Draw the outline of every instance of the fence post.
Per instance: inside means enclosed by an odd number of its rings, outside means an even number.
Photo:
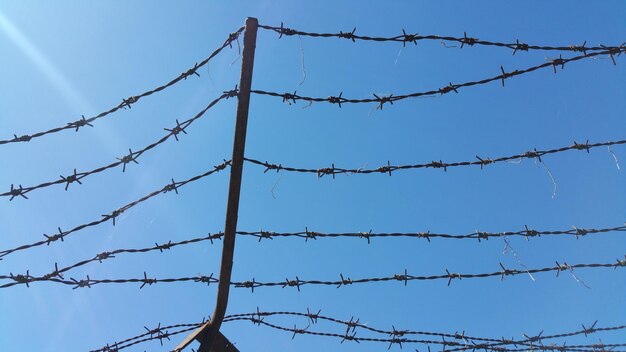
[[[227,308],[231,277],[238,215],[240,192],[244,159],[245,144],[254,60],[258,23],[256,18],[248,17],[246,21],[244,33],[242,60],[239,87],[234,139],[229,188],[223,243],[222,255],[216,304],[211,321],[204,325],[189,336],[175,350],[180,351],[195,339],[201,342],[198,352],[205,352],[238,351],[219,331]]]

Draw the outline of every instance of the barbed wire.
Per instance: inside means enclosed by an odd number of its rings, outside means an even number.
[[[357,341],[375,341],[393,344],[407,342],[436,344],[441,345],[448,351],[455,350],[446,347],[460,346],[459,349],[469,349],[474,350],[479,349],[497,351],[518,351],[518,349],[512,350],[499,346],[529,346],[539,350],[565,351],[571,348],[587,348],[600,349],[600,345],[606,348],[621,346],[623,344],[608,344],[577,345],[568,346],[564,344],[560,346],[554,344],[544,345],[542,341],[547,340],[584,334],[586,336],[600,332],[615,331],[626,329],[626,325],[607,327],[596,327],[597,321],[588,328],[583,325],[583,330],[552,335],[543,335],[543,332],[537,335],[531,336],[524,334],[527,338],[522,340],[486,338],[467,335],[465,332],[452,334],[446,333],[425,331],[399,330],[394,325],[391,330],[377,329],[362,323],[353,317],[349,321],[321,315],[321,309],[314,313],[307,309],[307,313],[278,311],[279,312],[262,312],[257,308],[257,312],[237,314],[226,316],[224,322],[243,321],[249,321],[256,325],[269,324],[263,319],[270,316],[297,316],[306,318],[309,325],[316,324],[319,320],[323,320],[339,324],[346,328],[346,334],[350,333],[355,334],[357,328],[391,337],[386,340],[357,337]],[[118,351],[140,343],[152,340],[158,340],[163,341],[173,335],[195,329],[203,325],[207,320],[203,319],[201,323],[183,324],[163,326],[159,323],[157,327],[152,329],[144,326],[146,332],[130,338],[110,344],[89,352],[109,352]],[[306,334],[308,330],[295,328],[288,330],[272,324],[266,326],[294,333],[293,337],[298,334]],[[442,341],[432,340],[405,339],[412,335],[432,336],[440,337]],[[185,328],[180,331],[172,333],[168,331],[179,328]],[[496,344],[476,343],[478,341],[496,342]],[[342,338],[346,335],[333,335]],[[446,340],[446,338],[456,340],[452,341]]]
[[[539,335],[530,336],[525,334],[526,339],[518,340],[500,338],[500,339],[495,338],[479,337],[468,335],[464,331],[460,333],[456,332],[454,334],[428,331],[404,330],[397,330],[394,324],[391,331],[372,327],[361,322],[353,316],[348,320],[343,320],[327,316],[321,315],[321,309],[316,312],[308,309],[306,313],[300,312],[261,312],[257,307],[257,312],[253,313],[239,314],[229,316],[232,318],[246,317],[250,318],[261,319],[267,316],[282,315],[306,317],[311,324],[315,324],[320,320],[324,320],[343,325],[349,330],[355,331],[357,327],[368,331],[390,336],[408,336],[415,335],[440,337],[444,341],[448,338],[469,342],[474,341],[493,342],[504,345],[521,345],[537,341],[574,336],[583,334],[586,336],[599,332],[610,331],[614,331],[626,329],[626,325],[607,327],[596,327],[597,321],[587,327],[583,324],[583,330],[544,336],[542,331]]]
[[[363,232],[323,233],[325,232],[310,231],[307,226],[305,231],[293,232],[253,231],[254,232],[238,231],[236,235],[247,236],[252,236],[258,238],[260,243],[263,239],[272,239],[278,237],[293,237],[304,238],[306,241],[321,238],[338,238],[342,237],[366,239],[369,245],[371,238],[401,237],[418,238],[426,239],[430,242],[430,238],[459,239],[474,239],[479,241],[494,238],[519,236],[528,239],[544,235],[551,236],[560,236],[564,235],[578,238],[591,234],[608,233],[613,231],[620,232],[626,231],[626,226],[622,226],[600,229],[572,227],[572,229],[551,231],[537,231],[526,226],[524,230],[517,231],[497,232],[491,232],[477,231],[467,234],[458,235],[445,233],[436,233],[429,230],[421,232],[387,232],[375,233],[371,231]]]
[[[456,273],[445,269],[445,274],[424,276],[409,275],[406,269],[402,273],[384,277],[374,277],[355,279],[340,274],[340,280],[303,280],[296,276],[294,280],[287,278],[283,281],[273,282],[260,282],[255,279],[229,283],[237,288],[248,288],[252,290],[259,287],[293,287],[300,291],[300,286],[311,285],[320,285],[341,287],[356,284],[398,281],[407,285],[409,281],[448,280],[448,287],[453,280],[457,280],[477,278],[500,277],[502,281],[507,277],[523,274],[530,274],[550,272],[557,272],[557,278],[561,271],[568,271],[572,273],[574,269],[585,268],[616,268],[626,266],[626,254],[623,259],[617,259],[612,263],[569,264],[556,262],[556,266],[532,269],[526,269],[521,270],[504,268],[503,263],[499,263],[501,270],[493,272],[468,274]],[[25,284],[28,288],[30,283],[37,282],[50,282],[72,286],[72,289],[90,287],[101,284],[112,284],[141,283],[141,287],[158,283],[189,282],[196,282],[209,284],[220,282],[211,275],[207,276],[203,275],[190,277],[166,278],[149,278],[145,271],[143,278],[111,279],[91,279],[88,274],[86,279],[65,279],[57,273],[49,274],[39,277],[31,275],[27,269],[26,274],[20,274],[0,275],[0,279],[9,280],[19,284]],[[3,284],[0,288],[6,288]]]
[[[322,233],[308,230],[308,228],[303,232],[287,232],[257,231],[251,232],[237,231],[237,236],[246,236],[258,238],[260,243],[262,239],[272,239],[276,237],[295,237],[314,240],[318,238],[337,238],[341,237],[364,238],[370,243],[370,238],[383,237],[399,237],[422,238],[426,239],[430,242],[430,238],[461,239],[476,239],[480,242],[495,237],[521,236],[527,239],[544,235],[553,236],[561,235],[573,236],[577,239],[590,234],[597,234],[615,232],[626,232],[626,226],[607,228],[586,228],[574,227],[568,230],[548,231],[539,231],[531,229],[526,226],[525,230],[510,232],[493,233],[478,231],[470,234],[460,235],[454,235],[443,233],[431,233],[430,231],[413,233],[380,233],[364,232],[342,233]],[[100,252],[88,259],[80,261],[68,266],[60,268],[56,262],[54,270],[41,277],[58,277],[63,278],[63,274],[73,269],[95,262],[99,262],[116,257],[116,255],[125,253],[132,254],[156,251],[162,253],[175,247],[209,241],[212,245],[214,240],[221,240],[224,235],[222,231],[206,236],[193,238],[175,242],[170,241],[144,248],[118,249]],[[0,286],[0,288],[6,288],[19,284],[19,280]]]
[[[583,143],[574,142],[573,145],[547,150],[540,150],[534,149],[521,154],[500,157],[492,159],[487,157],[482,157],[476,156],[476,160],[447,163],[440,160],[427,163],[407,165],[391,165],[390,162],[383,166],[371,169],[361,168],[356,169],[336,168],[333,162],[332,167],[319,168],[315,169],[311,168],[299,168],[284,166],[280,163],[279,164],[266,162],[250,158],[245,158],[246,161],[266,168],[264,172],[272,170],[305,173],[311,173],[315,174],[320,178],[326,175],[330,175],[334,178],[338,174],[367,174],[378,173],[391,175],[393,171],[413,169],[430,168],[442,169],[446,172],[448,168],[455,167],[477,165],[483,167],[494,163],[525,159],[536,159],[540,162],[542,156],[559,153],[572,150],[587,151],[591,149],[599,147],[626,144],[626,140],[619,140],[595,143],[591,143],[587,142]]]
[[[418,41],[432,40],[442,42],[452,42],[461,44],[461,49],[465,46],[472,46],[476,45],[502,47],[513,50],[513,55],[519,51],[539,50],[544,51],[559,51],[580,52],[585,53],[588,51],[611,50],[619,48],[621,46],[607,46],[603,45],[593,46],[586,46],[587,42],[585,41],[580,45],[555,46],[537,45],[523,43],[518,40],[514,43],[508,43],[483,40],[473,37],[469,37],[465,31],[463,37],[432,35],[421,35],[418,33],[408,33],[402,28],[402,34],[388,37],[374,36],[366,36],[356,34],[356,26],[352,31],[333,33],[325,33],[307,32],[286,27],[281,23],[280,27],[259,24],[259,28],[263,29],[273,31],[279,34],[279,39],[283,36],[303,36],[319,38],[337,38],[350,40],[354,42],[358,40],[364,41],[387,42],[394,42],[401,43],[405,46],[412,43],[416,45]]]
[[[20,183],[18,188],[13,183],[8,192],[0,193],[0,197],[9,197],[11,201],[18,196],[28,200],[27,194],[35,190],[48,187],[59,184],[65,184],[65,191],[74,182],[82,184],[81,180],[91,175],[103,172],[109,169],[115,168],[121,165],[123,173],[129,163],[138,163],[137,159],[146,152],[164,143],[172,137],[177,141],[179,133],[187,134],[186,129],[195,121],[201,118],[204,114],[221,100],[237,96],[238,92],[236,86],[235,89],[230,91],[225,91],[221,96],[214,100],[206,107],[199,112],[194,116],[182,122],[176,121],[176,127],[163,129],[168,132],[165,136],[141,149],[133,152],[130,148],[128,154],[118,159],[118,161],[87,171],[78,173],[75,167],[72,175],[66,176],[61,175],[57,180],[45,182],[35,186],[31,186],[23,187]]]
[[[266,167],[265,173],[270,170],[306,173],[314,173],[321,177],[325,175],[348,174],[388,173],[390,176],[393,171],[410,169],[427,168],[443,168],[445,172],[450,167],[477,165],[483,166],[499,162],[529,158],[535,158],[540,161],[542,156],[558,153],[570,150],[588,150],[599,147],[626,144],[626,140],[591,143],[587,142],[581,143],[575,142],[570,146],[541,151],[534,149],[525,153],[492,159],[478,156],[476,161],[469,161],[450,163],[445,163],[440,160],[422,164],[392,166],[389,162],[386,166],[373,169],[351,169],[337,168],[333,165],[329,168],[312,169],[296,168],[261,161],[254,159],[244,158],[248,162]],[[7,250],[0,251],[0,260],[7,255],[16,251],[23,250],[62,240],[67,235],[87,227],[91,227],[110,220],[115,224],[115,219],[126,210],[161,193],[166,193],[172,190],[176,192],[179,187],[207,176],[228,166],[231,161],[227,161],[213,168],[214,169],[185,181],[179,182],[174,181],[158,190],[151,193],[108,214],[103,215],[102,219],[77,226],[70,230],[64,232],[59,228],[58,233],[50,236],[44,234],[45,240]],[[20,189],[12,189],[14,197],[21,196]]]
[[[583,268],[614,268],[626,266],[626,255],[624,260],[617,259],[614,263],[575,264],[571,266],[565,262],[562,264],[556,262],[556,266],[533,269],[527,269],[521,270],[505,268],[502,263],[499,263],[501,270],[495,272],[472,274],[466,274],[451,272],[445,268],[445,274],[424,276],[416,276],[408,274],[406,268],[403,273],[382,277],[376,277],[353,279],[342,274],[339,275],[340,280],[301,280],[298,275],[293,279],[286,278],[285,281],[275,282],[259,282],[254,279],[241,282],[233,282],[232,285],[237,288],[250,288],[254,293],[254,289],[260,287],[293,287],[300,291],[300,286],[311,285],[320,285],[340,287],[356,284],[379,282],[386,282],[395,281],[402,282],[406,286],[409,281],[447,280],[448,287],[454,279],[455,280],[478,278],[500,277],[502,282],[507,276],[514,276],[522,274],[531,274],[549,272],[557,272],[557,278],[561,271],[568,271],[573,272],[574,269]]]
[[[176,324],[162,327],[160,322],[157,327],[151,329],[145,326],[143,327],[147,332],[119,341],[113,343],[109,343],[98,349],[91,350],[88,352],[114,352],[145,342],[159,339],[161,342],[165,339],[169,340],[169,336],[193,330],[199,327],[205,323],[207,319],[203,319],[200,323],[190,323]],[[177,332],[169,333],[168,331],[172,329],[176,329],[178,328],[185,328],[182,330]]]
[[[89,351],[91,352],[116,352],[148,341],[159,340],[163,347],[163,340],[170,340],[170,337],[197,329],[197,328],[203,324],[180,324],[169,327],[160,327],[150,330],[146,333],[126,340],[126,342],[117,342],[113,344],[108,344],[99,349]],[[174,328],[178,328],[181,326],[189,326],[180,330],[171,332],[167,329]]]
[[[558,67],[564,68],[565,64],[588,58],[591,58],[602,55],[609,55],[614,65],[616,65],[615,57],[621,55],[626,49],[626,45],[612,49],[593,52],[569,58],[562,58],[562,57],[550,59],[545,63],[524,69],[507,72],[500,65],[500,70],[502,74],[476,81],[472,81],[456,84],[450,83],[443,87],[438,89],[399,95],[392,94],[386,95],[381,95],[373,94],[374,98],[363,98],[357,99],[344,97],[342,91],[338,96],[316,97],[298,95],[297,91],[282,93],[260,90],[251,90],[251,93],[281,98],[283,102],[290,104],[295,104],[301,100],[311,103],[320,102],[335,104],[341,108],[342,104],[355,103],[378,103],[377,109],[382,110],[384,105],[388,102],[391,106],[396,101],[412,98],[437,95],[443,95],[452,92],[458,93],[459,88],[481,85],[496,81],[501,81],[503,87],[506,79],[535,71],[543,68],[552,67],[556,73]]]
[[[403,343],[435,344],[443,346],[444,351],[479,349],[495,351],[529,351],[516,346],[530,346],[532,350],[589,352],[612,350],[625,344],[543,345],[542,339],[564,337],[626,328],[626,326],[595,328],[596,323],[582,331],[549,336],[536,335],[520,341],[472,337],[461,334],[451,334],[397,330],[385,330],[368,327],[357,320],[344,321],[311,313],[283,312],[260,312],[227,316],[225,321],[241,320],[292,333],[292,338],[299,334],[334,337],[356,342],[382,342],[402,347]],[[350,40],[385,41],[417,44],[421,40],[435,40],[457,42],[463,46],[482,45],[504,47],[517,51],[546,50],[582,52],[583,55],[564,59],[560,56],[544,64],[507,73],[501,66],[501,75],[477,81],[449,85],[440,89],[395,96],[393,94],[363,99],[344,99],[343,93],[323,99],[288,93],[279,93],[253,90],[252,93],[279,97],[288,103],[300,100],[311,102],[326,102],[340,105],[346,103],[377,103],[380,110],[387,103],[414,97],[458,92],[459,88],[479,85],[501,80],[503,87],[505,79],[552,66],[556,74],[556,67],[571,62],[608,54],[613,62],[626,50],[624,44],[618,47],[576,45],[556,47],[531,45],[522,43],[505,43],[485,41],[470,37],[446,37],[403,33],[393,37],[370,37],[355,34],[356,28],[351,32],[327,33],[308,33],[284,27],[281,22],[281,27],[259,26],[285,36],[298,35],[316,37],[336,37]],[[162,252],[176,246],[221,239],[223,232],[212,235],[138,249],[121,249],[100,253],[93,257],[60,269],[55,262],[55,270],[43,276],[32,276],[28,269],[25,274],[0,275],[0,279],[11,281],[0,288],[36,282],[49,282],[72,286],[73,289],[89,287],[94,285],[136,283],[142,288],[158,283],[195,282],[209,285],[220,281],[211,274],[189,277],[163,278],[149,277],[145,271],[142,278],[116,279],[91,279],[87,274],[86,279],[64,278],[64,273],[77,267],[112,258],[121,253],[140,253],[158,250]],[[501,271],[473,274],[451,273],[446,269],[443,275],[417,276],[409,275],[407,271],[392,276],[355,279],[340,274],[340,280],[329,281],[292,279],[276,282],[243,281],[230,283],[235,287],[253,289],[260,287],[292,287],[300,291],[300,287],[306,285],[323,285],[340,287],[360,283],[398,281],[407,285],[408,281],[447,280],[449,287],[454,279],[500,277],[502,281],[508,276],[555,271],[557,278],[561,272],[582,268],[616,268],[626,266],[626,256],[613,263],[569,264],[556,262],[556,266],[524,270],[508,269],[500,263]],[[430,242],[431,238],[462,239],[488,239],[492,237],[520,236],[527,239],[544,235],[565,235],[578,237],[593,234],[626,231],[626,226],[603,229],[584,229],[575,227],[569,230],[551,231],[539,231],[528,229],[512,232],[491,233],[478,231],[463,235],[440,234],[427,232],[411,233],[377,233],[367,232],[323,233],[306,230],[302,232],[238,231],[239,235],[256,237],[259,241],[276,237],[298,237],[306,240],[327,237],[350,237],[370,239],[374,237],[405,237],[424,238]],[[476,157],[477,161],[445,163],[440,160],[424,164],[391,166],[390,162],[376,169],[345,169],[332,167],[319,169],[294,168],[246,158],[247,162],[263,166],[268,170],[314,173],[320,178],[326,175],[347,174],[391,173],[398,170],[424,168],[443,168],[446,172],[448,167],[479,165],[483,167],[493,163],[527,158],[541,160],[541,156],[572,150],[588,150],[598,147],[626,144],[626,139],[592,144],[587,143],[543,151],[534,150],[521,154],[493,159]],[[186,133],[185,129],[221,99],[237,96],[236,86],[234,90],[225,92],[197,115],[169,129],[166,136],[138,151],[129,153],[114,163],[86,172],[76,172],[56,180],[29,187],[13,186],[0,196],[23,197],[34,190],[58,184],[65,184],[65,190],[74,182],[81,184],[82,178],[122,165],[123,169],[145,152],[154,148],[173,136],[177,141],[179,133]],[[197,70],[235,41],[242,32],[243,27],[228,37],[221,47],[204,60],[165,85],[123,100],[118,106],[89,118],[84,117],[65,126],[7,140],[0,140],[0,144],[23,142],[67,129],[79,129],[122,108],[129,108],[140,99],[165,89],[192,75],[199,75]],[[50,236],[44,234],[45,240],[6,250],[0,251],[0,260],[11,253],[53,243],[83,229],[112,220],[114,226],[117,217],[129,209],[159,194],[177,190],[181,186],[225,169],[231,162],[226,160],[209,171],[181,182],[173,181],[162,188],[105,215],[101,219],[77,226],[68,231],[58,229],[58,233]],[[172,325],[150,329],[145,327],[147,332],[94,351],[113,352],[150,340],[162,340],[198,328],[205,320],[201,323]],[[263,317],[280,314],[307,317],[313,325],[319,319],[343,324],[346,328],[345,334],[311,331],[307,328],[285,327],[265,321]],[[386,338],[356,336],[356,327],[390,336]],[[424,335],[439,336],[443,340],[408,339],[408,335]],[[447,341],[446,337],[463,341]],[[513,344],[515,349],[502,348]]]
[[[353,341],[357,343],[366,342],[374,342],[389,343],[388,350],[394,345],[402,346],[402,344],[421,344],[428,345],[433,344],[443,346],[443,351],[447,351],[446,346],[460,346],[465,350],[487,350],[507,352],[515,352],[541,350],[544,351],[560,351],[593,352],[609,350],[616,352],[615,347],[625,347],[626,343],[608,344],[603,343],[582,345],[559,345],[553,344],[549,345],[526,343],[519,344],[529,348],[518,349],[518,348],[512,349],[492,346],[487,344],[471,344],[453,341],[447,341],[444,339],[440,341],[435,340],[411,339],[397,335],[392,335],[388,338],[366,337],[356,336],[356,331],[350,332],[350,328],[343,334],[314,331],[308,330],[308,326],[305,328],[299,328],[294,324],[294,328],[285,327],[275,324],[267,322],[262,319],[248,318],[252,323],[259,326],[263,325],[275,329],[292,333],[292,340],[297,335],[308,335],[328,337],[335,337],[341,339],[341,343],[348,341]]]
[[[80,261],[65,267],[59,268],[56,262],[54,270],[42,277],[53,277],[63,278],[63,274],[73,269],[84,266],[91,263],[96,262],[102,263],[102,261],[116,257],[116,255],[125,253],[129,254],[144,253],[154,251],[158,251],[162,253],[165,251],[178,246],[197,243],[206,241],[210,241],[212,245],[214,240],[221,240],[224,234],[222,232],[202,237],[189,239],[176,242],[169,241],[161,244],[155,243],[155,246],[137,249],[119,249],[108,251],[103,251],[88,259]],[[0,286],[0,288],[7,288],[19,284],[17,281],[6,284]]]
[[[62,278],[62,276],[52,277],[48,275],[40,277],[31,276],[27,270],[26,274],[11,275],[0,275],[0,279],[8,279],[20,284],[24,284],[29,288],[31,283],[38,282],[48,282],[72,286],[73,289],[82,288],[91,288],[92,286],[104,284],[116,284],[139,283],[141,284],[140,288],[154,284],[159,283],[190,282],[199,282],[209,284],[220,281],[211,275],[207,276],[180,277],[172,278],[149,278],[146,271],[143,278],[108,279],[91,279],[88,274],[85,279],[76,279],[72,277],[68,279]],[[0,288],[5,288],[9,286],[3,284]]]
[[[133,104],[137,103],[140,99],[161,91],[173,85],[194,75],[199,76],[198,70],[207,64],[227,46],[232,48],[232,43],[238,40],[239,36],[246,27],[242,27],[230,35],[219,48],[215,50],[206,58],[167,83],[142,93],[123,99],[122,102],[110,109],[102,112],[94,116],[87,118],[83,115],[81,119],[68,123],[64,126],[53,128],[45,131],[19,136],[15,134],[13,139],[0,140],[0,145],[4,144],[20,142],[28,142],[32,139],[59,132],[64,130],[73,129],[78,132],[80,128],[87,126],[93,127],[92,122],[105,117],[123,108],[131,108]]]
[[[101,219],[96,220],[76,226],[69,230],[64,231],[58,228],[58,233],[51,235],[43,234],[46,239],[29,244],[22,245],[14,248],[0,251],[0,260],[12,253],[25,250],[44,245],[49,245],[58,241],[63,242],[65,237],[78,231],[110,221],[115,225],[116,218],[131,208],[158,195],[173,191],[178,195],[178,189],[189,183],[202,179],[224,169],[230,165],[230,160],[224,162],[201,174],[194,176],[183,181],[177,182],[172,179],[172,182],[160,188],[107,214],[102,215]]]

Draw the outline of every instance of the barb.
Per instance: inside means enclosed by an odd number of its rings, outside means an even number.
[[[442,169],[446,172],[448,168],[455,167],[478,165],[482,167],[491,164],[513,160],[530,159],[534,159],[541,160],[541,156],[560,153],[572,150],[584,150],[589,151],[590,149],[607,146],[626,144],[626,140],[617,140],[590,144],[588,141],[582,144],[576,142],[572,145],[548,150],[538,150],[534,149],[525,153],[508,156],[499,157],[494,159],[477,157],[477,160],[446,163],[439,161],[433,161],[429,163],[406,165],[392,165],[388,164],[374,169],[366,169],[362,168],[354,169],[338,168],[334,166],[327,168],[320,168],[316,169],[308,168],[299,168],[284,166],[280,164],[271,163],[249,158],[244,159],[248,162],[265,167],[265,172],[272,170],[281,171],[316,174],[320,178],[326,175],[332,175],[333,177],[338,174],[366,174],[385,173],[391,175],[391,171],[414,169],[431,168]]]
[[[434,340],[430,343],[445,346],[464,346],[459,349],[484,349],[496,351],[506,351],[508,350],[497,346],[505,346],[516,345],[531,346],[540,350],[551,350],[564,351],[570,348],[593,347],[600,349],[599,345],[558,346],[553,349],[554,344],[548,346],[533,344],[536,340],[534,336],[524,340],[508,340],[469,336],[465,334],[404,330],[398,330],[394,327],[390,330],[377,329],[353,320],[348,321],[321,315],[321,310],[315,314],[295,312],[265,312],[257,310],[257,312],[230,315],[225,317],[224,322],[243,321],[249,321],[255,325],[265,324],[264,318],[271,316],[296,316],[305,318],[312,324],[316,324],[318,319],[342,325],[349,330],[357,328],[372,332],[389,336],[388,341],[379,341],[391,343],[392,339],[398,343],[407,336],[416,335],[441,337],[442,341]],[[117,351],[147,341],[159,339],[158,335],[174,329],[185,328],[182,332],[192,330],[204,324],[205,320],[200,323],[180,324],[160,327],[152,330],[144,327],[148,332],[120,341],[110,344],[89,352],[106,352]],[[546,340],[564,337],[610,331],[616,331],[626,329],[626,325],[609,327],[596,327],[596,322],[587,329],[583,324],[583,330],[554,335],[541,336],[541,340]],[[304,333],[305,329],[294,328],[290,332],[296,334]],[[477,341],[488,342],[495,342],[495,344],[476,343]],[[617,346],[612,345],[603,345],[607,348]],[[334,337],[344,338],[345,334]],[[453,339],[453,341],[445,341],[446,338]],[[453,352],[457,349],[446,349]]]
[[[300,291],[301,287],[307,285],[322,285],[339,287],[350,285],[377,282],[399,281],[405,284],[409,281],[447,280],[449,286],[452,280],[495,277],[514,276],[522,274],[530,274],[550,272],[557,272],[557,276],[562,271],[583,268],[615,268],[626,266],[626,255],[624,260],[618,259],[612,263],[591,263],[570,265],[566,263],[550,267],[520,270],[514,269],[503,269],[495,272],[462,274],[458,273],[451,273],[446,269],[446,274],[422,276],[415,276],[408,274],[406,270],[401,274],[397,274],[385,277],[377,277],[353,279],[340,273],[340,280],[331,280],[327,281],[317,280],[305,280],[298,277],[294,280],[289,280],[274,282],[259,282],[254,279],[250,281],[234,282],[229,283],[236,288],[247,288],[254,289],[260,287],[295,287]],[[91,279],[88,275],[86,279],[77,280],[73,278],[69,280],[58,277],[51,277],[47,275],[40,277],[33,276],[27,271],[26,275],[1,275],[0,279],[8,280],[20,284],[27,284],[35,282],[50,282],[73,286],[74,289],[103,284],[142,283],[141,287],[158,283],[187,282],[191,281],[209,284],[220,282],[216,278],[204,276],[157,279],[158,278],[148,278],[145,272],[143,278],[117,279]]]
[[[186,129],[194,122],[199,119],[210,109],[223,99],[237,96],[237,87],[233,90],[224,92],[221,96],[214,100],[206,107],[199,112],[194,116],[182,122],[176,121],[176,126],[170,129],[164,128],[168,133],[158,140],[135,152],[129,149],[129,154],[117,159],[118,161],[84,172],[77,172],[75,168],[72,175],[66,176],[60,175],[58,180],[45,182],[35,186],[25,187],[20,186],[19,189],[15,189],[12,184],[10,191],[0,193],[0,197],[11,197],[10,200],[18,196],[26,198],[25,194],[29,193],[35,190],[61,184],[65,184],[65,190],[67,191],[70,184],[75,183],[82,184],[81,180],[91,175],[103,172],[122,165],[122,171],[125,173],[126,165],[132,162],[138,164],[137,159],[146,152],[164,143],[172,137],[178,142],[178,134],[182,133],[187,134]]]
[[[352,32],[324,33],[306,32],[285,27],[282,22],[280,27],[259,24],[259,28],[273,31],[279,34],[279,39],[283,36],[295,36],[293,35],[321,38],[339,38],[348,39],[354,42],[357,40],[365,41],[384,42],[393,42],[402,43],[403,47],[412,42],[416,46],[418,41],[431,41],[455,43],[460,43],[462,49],[465,45],[470,46],[476,45],[501,47],[513,50],[513,55],[518,51],[540,50],[547,51],[581,52],[586,54],[588,51],[615,50],[621,47],[612,46],[610,47],[602,45],[596,46],[587,46],[586,40],[580,45],[557,46],[535,45],[522,43],[518,40],[514,43],[509,43],[481,40],[477,38],[469,37],[464,33],[463,37],[432,35],[421,35],[418,33],[408,33],[402,28],[402,34],[388,37],[374,36],[366,36],[356,34],[356,27]]]
[[[92,122],[105,117],[123,108],[130,108],[141,99],[166,89],[187,78],[192,75],[199,76],[198,70],[205,65],[222,51],[226,47],[232,47],[232,42],[237,40],[244,28],[242,27],[230,34],[223,44],[206,58],[167,83],[145,92],[130,97],[122,100],[118,105],[106,111],[104,111],[92,117],[87,118],[83,115],[79,120],[67,123],[63,126],[50,129],[49,130],[20,136],[14,135],[14,139],[0,140],[0,145],[4,144],[20,142],[27,142],[35,138],[41,137],[45,135],[56,133],[64,130],[73,129],[77,132],[82,127],[88,126],[93,127]]]
[[[389,103],[410,98],[428,96],[443,95],[454,91],[456,94],[460,88],[486,84],[496,81],[500,81],[504,87],[504,80],[545,68],[553,68],[556,74],[557,65],[564,69],[565,64],[602,55],[610,55],[610,57],[620,56],[626,49],[626,45],[612,49],[592,52],[569,58],[563,58],[551,59],[545,63],[527,68],[506,73],[501,66],[500,69],[502,74],[476,81],[472,81],[456,84],[450,83],[443,87],[432,90],[399,95],[395,94],[391,94],[387,96],[380,96],[373,94],[374,98],[346,98],[341,96],[317,97],[298,95],[297,92],[291,93],[281,93],[258,90],[252,90],[251,92],[256,94],[277,97],[290,104],[294,104],[301,100],[311,103],[316,102],[325,102],[333,104],[362,103],[374,103],[378,104],[378,109],[382,109],[384,103]]]
[[[14,252],[27,250],[31,248],[40,246],[45,244],[50,245],[51,243],[84,229],[104,223],[111,220],[115,226],[116,218],[129,209],[160,194],[172,191],[177,191],[177,189],[184,186],[189,183],[202,179],[222,170],[230,165],[230,161],[225,161],[212,169],[204,173],[192,177],[183,181],[170,183],[157,190],[154,191],[107,214],[102,215],[103,218],[79,225],[69,230],[63,231],[59,228],[59,234],[53,237],[44,235],[46,239],[29,244],[22,245],[14,248],[0,251],[0,260]]]

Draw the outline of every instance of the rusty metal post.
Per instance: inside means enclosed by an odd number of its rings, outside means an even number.
[[[248,17],[246,21],[244,33],[242,60],[239,87],[233,150],[227,207],[223,242],[223,246],[216,305],[211,321],[199,328],[180,344],[176,350],[180,351],[195,339],[201,343],[198,352],[204,352],[237,351],[219,331],[226,312],[228,301],[231,278],[238,214],[244,155],[251,87],[258,23],[256,18]]]
[[[218,288],[216,307],[212,318],[211,325],[215,330],[219,330],[226,311],[230,285],[237,224],[244,155],[251,87],[258,23],[257,18],[247,18],[244,34],[244,40],[240,81],[239,86],[238,101],[230,179],[228,199],[224,233],[222,257]]]

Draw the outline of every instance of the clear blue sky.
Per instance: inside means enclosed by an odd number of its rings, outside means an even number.
[[[626,4],[620,1],[482,2],[439,1],[435,2],[361,3],[273,1],[253,2],[150,2],[4,1],[0,6],[0,139],[42,130],[108,109],[123,99],[166,82],[207,56],[251,15],[262,23],[322,32],[348,31],[356,26],[358,33],[387,36],[408,32],[461,36],[464,32],[482,39],[555,45],[588,44],[618,45],[626,40]],[[568,64],[556,74],[549,69],[508,80],[504,89],[497,82],[438,97],[406,100],[373,112],[374,105],[288,105],[273,97],[252,96],[246,154],[254,158],[305,167],[373,167],[392,164],[472,160],[476,155],[493,157],[569,145],[573,142],[618,140],[626,137],[624,121],[626,62],[619,57],[617,67],[605,58]],[[621,172],[607,148],[544,157],[558,187],[553,198],[553,183],[545,168],[531,160],[480,167],[396,172],[392,177],[383,174],[328,177],[270,172],[245,164],[239,221],[240,230],[301,231],[307,226],[315,231],[430,231],[460,234],[481,231],[516,231],[527,225],[540,230],[619,226],[626,218],[626,147],[612,148],[622,165]],[[304,286],[299,293],[293,288],[232,289],[228,314],[260,310],[305,311],[308,307],[342,319],[357,317],[375,327],[470,333],[496,337],[575,330],[598,319],[601,326],[625,323],[625,270],[580,270],[575,273],[591,290],[566,273],[523,276],[452,282],[373,283],[346,287]],[[508,71],[538,64],[556,55],[550,52],[517,53],[490,47],[446,48],[434,41],[411,45],[290,37],[279,39],[273,32],[259,31],[253,88],[325,97],[343,92],[350,97],[421,91],[499,74],[502,64]],[[214,310],[216,287],[193,283],[157,284],[140,290],[138,284],[98,286],[76,290],[49,282],[0,290],[0,346],[7,351],[85,351],[141,333],[144,327],[199,321]],[[42,235],[91,221],[169,182],[198,174],[230,157],[236,104],[233,99],[221,102],[179,138],[143,155],[136,164],[86,178],[82,185],[56,186],[30,193],[29,199],[3,199],[0,205],[0,250],[42,239]],[[31,185],[106,164],[163,136],[163,129],[192,116],[238,81],[240,63],[236,49],[225,51],[194,77],[76,133],[67,131],[28,142],[0,146],[0,188],[8,190],[10,184]],[[389,275],[407,270],[413,275],[497,271],[499,261],[511,268],[521,268],[500,239],[486,242],[406,239],[376,239],[369,246],[365,240],[347,239],[257,241],[251,238],[237,238],[233,280],[280,281],[289,278],[335,280],[341,272],[353,278]],[[223,172],[147,202],[125,213],[114,228],[110,222],[78,233],[65,241],[8,256],[0,264],[0,273],[48,273],[56,262],[64,266],[116,248],[140,248],[223,230],[228,174]],[[109,278],[190,276],[218,273],[221,243],[178,247],[167,252],[127,255],[78,268],[65,276],[77,278]],[[526,267],[542,267],[565,261],[569,263],[610,262],[625,255],[626,239],[620,233],[580,238],[511,239],[511,244]],[[387,344],[339,343],[338,339],[297,336],[244,322],[224,324],[223,331],[243,351],[383,350]],[[157,341],[130,350],[166,351],[183,338],[178,336],[161,348]],[[304,319],[271,319],[281,325],[306,327]],[[319,325],[309,328],[342,333],[342,329]],[[594,344],[596,337],[570,341]],[[623,342],[623,334],[602,341]]]

